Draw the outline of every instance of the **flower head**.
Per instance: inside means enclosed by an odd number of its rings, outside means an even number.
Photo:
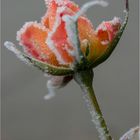
[[[23,27],[17,34],[17,38],[20,43],[20,44],[24,49],[27,54],[43,62],[57,66],[65,65],[69,65],[75,61],[75,58],[74,53],[75,49],[70,41],[68,37],[68,33],[66,29],[66,24],[64,20],[63,21],[63,16],[68,15],[72,16],[76,14],[80,9],[77,4],[74,3],[69,0],[46,0],[46,4],[48,8],[46,13],[44,17],[42,18],[41,23],[34,22],[30,22],[26,23]],[[109,43],[113,40],[120,28],[121,24],[119,18],[114,18],[113,20],[101,23],[97,29],[95,29],[89,19],[82,15],[78,17],[78,29],[80,42],[80,46],[82,50],[82,52],[88,60],[93,61],[98,57],[102,55],[108,47]],[[88,46],[89,52],[87,55],[86,52]]]

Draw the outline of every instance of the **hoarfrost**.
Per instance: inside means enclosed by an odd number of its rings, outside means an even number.
[[[27,59],[23,56],[22,52],[21,52],[17,49],[16,48],[15,44],[11,43],[13,42],[6,41],[4,44],[5,47],[12,52],[22,61],[29,65],[31,65],[31,63],[27,60],[29,59]]]

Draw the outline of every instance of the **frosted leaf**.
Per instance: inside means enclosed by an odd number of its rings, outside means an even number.
[[[140,136],[140,128],[138,127],[136,127],[131,129],[123,135],[120,139],[121,140],[139,140]]]
[[[23,56],[22,52],[21,52],[17,49],[16,48],[15,44],[11,43],[13,42],[6,41],[4,44],[5,47],[12,52],[22,61],[29,65],[31,65],[31,64],[28,59],[27,59]]]

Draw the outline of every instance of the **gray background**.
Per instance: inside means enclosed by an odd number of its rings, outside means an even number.
[[[47,101],[43,100],[43,96],[47,93],[46,86],[46,79],[41,72],[34,68],[28,67],[21,62],[10,52],[5,49],[2,44],[2,140],[90,140],[92,139],[97,140],[97,134],[86,107],[82,98],[82,94],[80,89],[73,80],[67,87],[57,91],[57,96],[51,100]],[[130,1],[130,19],[126,30],[117,48],[109,59],[109,60],[94,70],[95,72],[94,85],[97,96],[105,118],[107,122],[111,132],[115,139],[117,139],[126,131],[130,128],[138,124],[138,50],[138,30],[139,26],[138,19],[138,0]],[[16,44],[16,31],[19,30],[25,21],[31,21],[40,20],[40,17],[43,16],[46,10],[43,0],[2,0],[2,43],[7,40],[12,41]],[[119,16],[123,18],[123,0],[109,0],[110,4],[108,8],[95,7],[90,9],[87,14],[96,27],[102,20],[113,18],[115,16]],[[81,6],[87,0],[74,0]]]

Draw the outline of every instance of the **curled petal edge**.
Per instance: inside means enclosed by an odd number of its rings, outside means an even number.
[[[116,36],[110,44],[109,43],[108,49],[106,49],[105,53],[100,57],[96,59],[93,63],[90,64],[90,67],[94,68],[100,64],[107,60],[112,53],[113,51],[116,47],[125,29],[127,25],[129,16],[129,1],[127,0],[126,1],[125,15],[125,19],[121,27]]]
[[[61,66],[58,67],[51,65],[47,63],[42,62],[38,60],[23,53],[17,49],[15,45],[11,42],[7,42],[9,41],[5,42],[5,47],[11,51],[16,54],[16,55],[19,59],[27,64],[32,65],[38,68],[43,71],[43,72],[48,73],[52,75],[60,76],[67,75],[71,75],[75,72],[72,69],[63,67],[62,66],[60,67]]]

